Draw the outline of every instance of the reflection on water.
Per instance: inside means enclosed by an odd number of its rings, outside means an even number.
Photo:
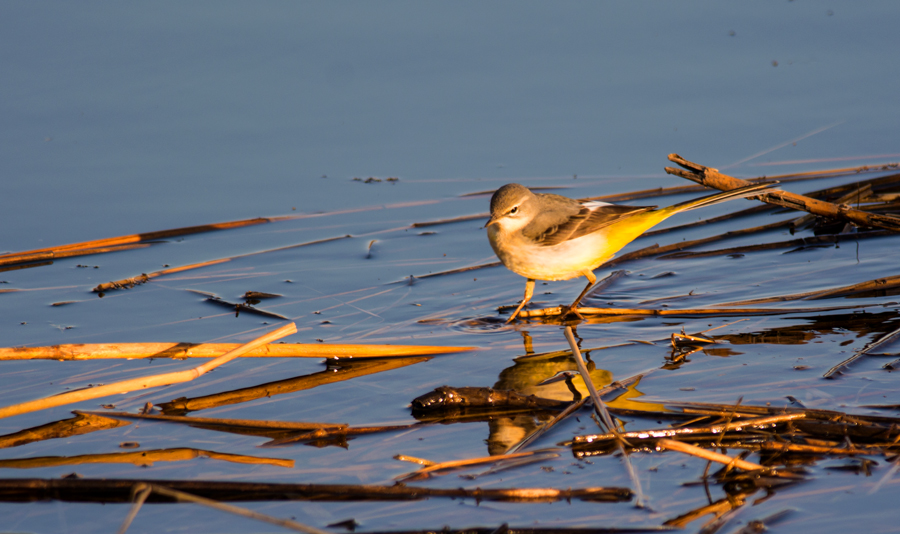
[[[859,313],[826,315],[785,319],[785,321],[803,321],[803,322],[782,327],[770,328],[755,332],[714,336],[718,340],[725,340],[734,345],[755,344],[773,344],[790,345],[807,344],[827,335],[852,336],[841,344],[850,344],[855,339],[868,336],[877,337],[892,331],[898,327],[897,319],[900,312],[892,310],[878,313]]]
[[[513,365],[501,371],[493,388],[500,389],[511,389],[526,395],[532,394],[541,397],[564,401],[573,401],[573,395],[564,381],[541,385],[540,383],[564,371],[573,371],[577,374],[577,367],[571,356],[544,359],[518,361]],[[612,382],[612,375],[609,371],[597,368],[593,362],[588,362],[588,369],[596,387],[600,388]],[[571,382],[583,396],[588,396],[588,391],[581,376],[574,376]]]
[[[564,371],[575,372],[570,383],[583,397],[590,394],[573,359],[570,355],[549,358],[531,359],[517,362],[501,371],[493,388],[500,389],[511,389],[523,394],[564,401],[572,401],[574,396],[566,381],[561,380],[547,384],[540,384]],[[551,419],[554,414],[523,414],[510,417],[499,417],[491,420],[489,426],[488,450],[490,454],[502,454],[529,434]],[[612,373],[606,370],[597,368],[595,363],[588,358],[587,364],[591,378],[597,388],[605,386],[612,382]],[[531,351],[530,335],[523,335],[527,353]]]

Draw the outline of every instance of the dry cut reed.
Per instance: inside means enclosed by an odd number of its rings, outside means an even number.
[[[297,332],[296,325],[291,323],[257,338],[213,360],[189,370],[167,373],[127,380],[86,389],[78,390],[36,400],[0,408],[0,418],[8,417],[97,398],[155,387],[190,381],[256,348]]]
[[[0,360],[24,360],[47,359],[63,361],[78,360],[164,358],[178,359],[195,358],[216,358],[242,345],[234,343],[192,343],[163,342],[159,343],[114,343],[92,344],[67,344],[37,347],[0,347]],[[264,345],[245,353],[242,357],[309,358],[326,358],[345,359],[398,357],[416,355],[436,355],[475,350],[476,347],[398,345],[334,344],[292,344],[281,343]]]

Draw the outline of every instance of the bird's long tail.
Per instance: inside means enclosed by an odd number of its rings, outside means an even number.
[[[743,198],[755,196],[761,191],[773,187],[776,183],[755,184],[699,198],[691,200],[670,206],[659,211],[668,212],[667,216],[682,212],[704,207],[739,198]]]
[[[628,224],[618,225],[615,232],[610,232],[607,238],[607,245],[606,250],[610,259],[614,253],[625,246],[644,232],[668,218],[678,213],[712,205],[730,200],[758,195],[761,191],[773,187],[775,183],[755,184],[691,200],[660,209],[638,213],[626,220]]]
[[[766,184],[756,184],[691,200],[660,209],[640,212],[616,224],[611,225],[605,232],[605,242],[600,259],[604,262],[610,259],[617,252],[646,231],[666,219],[677,213],[711,205],[730,200],[758,195],[762,191],[776,185],[773,183]]]

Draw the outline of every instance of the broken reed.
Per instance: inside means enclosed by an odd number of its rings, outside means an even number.
[[[838,205],[809,197],[780,190],[771,190],[755,197],[764,202],[779,206],[808,212],[820,216],[847,221],[857,225],[880,228],[900,233],[900,218],[891,216],[868,213],[845,205]],[[749,185],[750,182],[722,174],[718,170],[688,161],[676,154],[669,154],[669,160],[684,168],[680,169],[665,167],[667,173],[679,176],[696,182],[705,186],[726,191]]]
[[[260,346],[297,332],[294,322],[263,335],[225,354],[192,369],[181,371],[154,375],[107,384],[86,389],[67,392],[45,398],[0,408],[0,418],[12,416],[93,399],[145,389],[190,381]]]

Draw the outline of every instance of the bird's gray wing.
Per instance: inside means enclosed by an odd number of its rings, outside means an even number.
[[[543,244],[543,240],[560,232],[560,228],[565,228],[585,219],[590,215],[589,210],[576,201],[566,197],[552,194],[535,194],[535,200],[538,206],[537,214],[533,218],[522,230],[524,237],[539,244]],[[563,236],[567,235],[564,230]]]
[[[643,207],[608,204],[589,208],[569,199],[565,199],[573,203],[565,210],[557,208],[545,209],[527,226],[523,230],[524,235],[541,246],[551,246],[587,235],[629,217],[654,209],[655,206]]]

